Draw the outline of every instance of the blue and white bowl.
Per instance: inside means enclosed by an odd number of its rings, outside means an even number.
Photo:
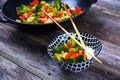
[[[48,46],[47,50],[49,55],[52,59],[56,61],[56,62],[63,70],[73,72],[79,72],[86,69],[91,66],[94,61],[94,59],[92,58],[87,60],[83,62],[73,63],[61,62],[57,60],[53,57],[53,47],[55,46],[59,46],[62,42],[66,42],[70,37],[66,34],[61,34],[63,35],[60,35],[56,37],[52,40]],[[102,48],[102,44],[101,43],[97,38],[92,35],[85,33],[80,33],[83,40],[83,41],[87,44],[85,45],[93,49],[94,51],[95,56],[97,56],[100,52]],[[75,38],[78,40],[78,37]],[[71,33],[69,34],[74,34],[72,33]]]

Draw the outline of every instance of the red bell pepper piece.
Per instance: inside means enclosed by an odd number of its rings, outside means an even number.
[[[82,10],[82,8],[78,7],[73,7],[75,8],[75,12],[78,14],[80,14]]]
[[[29,17],[31,17],[29,16],[33,13],[32,12],[28,12],[28,13],[21,14],[20,16],[20,20],[24,20],[28,18]]]
[[[67,46],[70,48],[72,48],[72,43],[67,43]]]
[[[34,0],[29,4],[32,6],[33,6],[39,3],[39,1],[38,0]]]
[[[64,60],[66,60],[74,54],[76,52],[68,52],[65,57]]]

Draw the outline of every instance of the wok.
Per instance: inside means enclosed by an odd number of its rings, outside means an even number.
[[[20,22],[16,22],[16,19],[18,19],[18,15],[16,13],[16,7],[21,5],[22,4],[28,5],[32,0],[8,0],[2,5],[1,9],[2,15],[4,17],[0,18],[0,21],[5,22],[9,22],[16,25],[19,28],[23,30],[32,31],[40,31],[49,30],[53,30],[58,28],[56,24],[55,23],[51,23],[43,24],[42,23],[36,24],[28,24]],[[84,14],[88,13],[87,12],[90,8],[93,3],[97,2],[97,0],[61,0],[61,1],[66,3],[71,7],[75,6],[80,7],[83,9],[83,13],[73,18],[74,21],[75,19],[75,23],[79,17],[80,19]],[[59,22],[64,28],[72,26],[71,25],[69,19],[65,20],[64,20],[60,22]],[[51,0],[45,0],[49,3],[50,3],[53,1]]]

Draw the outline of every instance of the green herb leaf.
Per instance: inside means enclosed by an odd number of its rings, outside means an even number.
[[[66,62],[73,63],[75,62],[74,58],[70,57],[66,60]]]
[[[78,62],[86,61],[84,59],[84,57],[85,56],[81,55],[77,57],[75,61]]]

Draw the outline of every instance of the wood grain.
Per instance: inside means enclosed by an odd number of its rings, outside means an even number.
[[[88,69],[76,74],[72,73],[66,72],[60,69],[58,65],[48,56],[47,51],[47,46],[53,38],[63,33],[61,30],[49,31],[50,32],[40,33],[30,33],[22,31],[16,28],[15,29],[15,25],[8,23],[4,23],[0,22],[0,73],[0,79],[7,80],[58,80],[119,80],[120,78],[120,35],[120,10],[119,12],[120,6],[120,2],[119,0],[113,1],[115,0],[98,0],[98,2],[92,6],[88,12],[84,17],[75,22],[80,32],[85,32],[93,35],[97,37],[102,43],[103,48],[101,52],[98,56],[99,59],[103,61],[102,65],[96,62],[89,68]],[[68,32],[74,31],[72,27],[67,28]],[[0,0],[0,5],[4,3],[6,1],[4,0]]]

